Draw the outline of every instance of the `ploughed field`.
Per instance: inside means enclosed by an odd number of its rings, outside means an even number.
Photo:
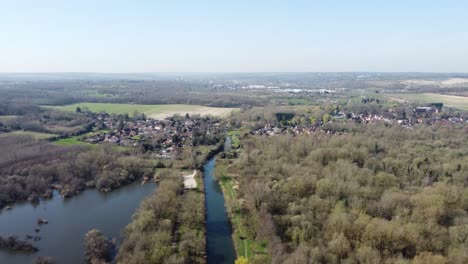
[[[202,115],[210,115],[223,117],[228,115],[233,111],[237,110],[237,108],[210,107],[197,105],[175,104],[144,105],[140,104],[126,104],[104,103],[79,103],[63,106],[48,106],[48,107],[59,110],[68,111],[76,111],[77,107],[86,108],[93,112],[103,112],[119,114],[127,113],[132,116],[135,111],[142,113],[144,113],[149,117],[156,119],[162,119],[176,114],[183,115],[187,113],[191,115],[197,114]]]

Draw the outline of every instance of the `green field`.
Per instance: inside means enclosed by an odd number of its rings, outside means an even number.
[[[36,139],[39,140],[52,138],[53,137],[57,135],[52,134],[35,132],[29,131],[16,131],[12,132],[3,134],[0,134],[0,137],[17,136],[23,135],[24,136],[31,136]]]
[[[468,97],[461,96],[447,95],[432,93],[419,93],[417,94],[401,94],[393,95],[393,97],[399,98],[410,101],[414,102],[423,103],[429,103],[442,102],[445,106],[459,109],[468,111]]]
[[[99,133],[109,133],[109,130],[97,130],[99,131],[94,131],[78,136],[73,136],[65,138],[64,138],[54,141],[54,144],[69,146],[72,145],[94,145],[86,142],[84,142],[79,140],[80,138],[87,137],[95,135]]]
[[[238,108],[232,108],[210,107],[196,105],[174,104],[151,105],[131,104],[96,103],[79,103],[65,106],[48,106],[46,107],[64,111],[75,111],[78,106],[82,109],[87,108],[93,112],[103,112],[119,114],[124,114],[126,113],[132,116],[135,111],[143,113],[152,118],[161,119],[177,114],[184,115],[187,113],[194,114],[220,116],[226,116],[234,110]]]
[[[91,144],[81,141],[79,141],[80,136],[72,136],[74,137],[63,138],[56,141],[54,141],[54,144],[62,145],[66,146],[77,145],[89,145]]]

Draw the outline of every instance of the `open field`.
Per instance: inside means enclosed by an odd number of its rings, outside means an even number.
[[[12,136],[17,135],[15,136],[22,135],[31,136],[38,140],[47,139],[57,136],[53,134],[43,133],[28,131],[15,131],[8,133],[0,134],[0,137],[5,137]]]
[[[91,145],[91,144],[81,141],[78,140],[80,136],[72,136],[74,137],[63,138],[53,142],[55,144],[67,146],[76,145]]]
[[[195,105],[175,104],[150,105],[132,104],[95,103],[79,103],[65,106],[52,106],[49,108],[66,111],[75,111],[78,106],[82,109],[86,107],[93,112],[100,112],[104,111],[110,113],[122,114],[127,113],[132,116],[135,111],[146,114],[148,116],[155,119],[162,119],[176,114],[185,115],[186,113],[203,115],[226,116],[238,108],[231,108],[211,107]]]
[[[468,110],[468,97],[461,96],[447,95],[431,93],[420,93],[416,94],[401,94],[395,95],[392,97],[404,99],[410,101],[424,103],[440,102],[444,103],[444,106],[456,108],[462,110]]]
[[[17,117],[18,116],[0,116],[0,122],[4,121],[8,121],[13,119]]]

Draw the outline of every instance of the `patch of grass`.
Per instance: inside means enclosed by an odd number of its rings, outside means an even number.
[[[144,105],[140,104],[125,104],[103,103],[80,103],[76,104],[61,106],[47,106],[45,107],[63,111],[76,111],[77,106],[82,109],[86,108],[93,112],[103,112],[119,114],[124,114],[126,113],[132,116],[134,112],[144,113],[151,118],[162,119],[171,116],[175,114],[184,115],[189,112],[190,116],[194,114],[220,116],[226,116],[233,111],[238,110],[237,108],[231,108],[211,107],[195,105],[177,104]]]
[[[64,138],[57,140],[53,142],[55,144],[67,146],[76,145],[92,145],[85,142],[79,140],[80,136],[74,136],[72,137]]]
[[[237,135],[233,135],[231,138],[231,140],[232,148],[237,149],[240,147],[240,142],[241,144],[239,137]]]
[[[71,145],[94,145],[79,140],[80,138],[85,137],[93,136],[102,133],[109,133],[109,130],[97,130],[78,136],[73,136],[65,138],[64,138],[54,141],[55,144],[62,145],[70,146]]]
[[[131,137],[132,140],[136,140],[137,141],[141,139],[141,136],[140,135],[136,135]]]
[[[39,140],[49,139],[55,137],[56,135],[54,134],[44,133],[29,131],[15,131],[8,133],[0,134],[0,137],[17,136],[32,136],[34,139]]]
[[[233,136],[235,135],[239,137],[240,138],[244,136],[244,135],[249,133],[249,129],[247,128],[240,128],[242,129],[233,130],[229,131],[228,134],[229,136]]]
[[[228,132],[228,135],[231,139],[231,145],[233,149],[237,149],[240,148],[241,140],[240,140],[244,135],[249,133],[249,130],[245,128],[242,129],[234,130]]]

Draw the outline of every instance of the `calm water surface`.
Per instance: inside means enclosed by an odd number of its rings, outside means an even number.
[[[57,262],[66,264],[83,263],[83,242],[85,234],[90,230],[94,228],[101,230],[108,237],[117,238],[119,242],[123,228],[131,221],[131,216],[139,206],[142,199],[155,191],[156,186],[153,182],[142,185],[137,182],[108,193],[102,193],[93,189],[85,191],[75,197],[65,200],[56,194],[52,199],[43,201],[36,207],[28,203],[17,204],[12,210],[0,212],[0,236],[15,235],[24,240],[27,234],[40,236],[41,240],[33,243],[40,251],[29,255],[0,251],[0,264],[19,264],[32,263],[37,256],[53,256]],[[36,234],[33,229],[38,228],[37,218],[46,218],[50,224],[40,226],[40,232]]]
[[[207,260],[208,264],[233,264],[235,260],[236,255],[232,239],[232,231],[231,224],[226,211],[224,197],[219,185],[215,179],[214,173],[215,162],[215,158],[213,158],[208,161],[204,167],[204,181],[206,196],[206,205],[207,215],[206,219],[207,239]]]

